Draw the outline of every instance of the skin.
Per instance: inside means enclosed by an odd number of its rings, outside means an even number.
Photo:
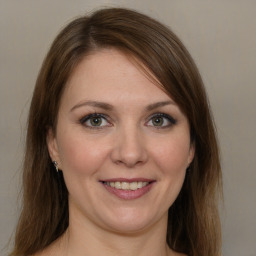
[[[47,138],[49,152],[52,159],[58,162],[58,167],[62,170],[69,193],[70,226],[64,235],[38,255],[127,255],[181,255],[169,249],[166,243],[166,233],[168,209],[172,205],[181,189],[187,168],[193,159],[194,149],[190,142],[190,136],[188,120],[175,103],[166,93],[157,86],[142,72],[131,58],[123,53],[114,49],[106,49],[86,56],[75,69],[69,79],[62,97],[58,116],[57,129],[55,134],[50,130]],[[154,181],[150,190],[139,198],[127,200],[118,197],[109,192],[100,181],[114,178],[146,178]],[[103,113],[104,118],[99,117],[88,119],[88,114]],[[95,121],[101,122],[100,126],[95,126]],[[164,113],[164,117],[158,115]]]

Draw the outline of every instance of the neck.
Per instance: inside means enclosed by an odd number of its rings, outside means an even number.
[[[124,234],[100,228],[93,223],[89,223],[86,221],[82,224],[77,219],[73,220],[70,217],[70,224],[68,229],[61,239],[60,238],[63,250],[67,254],[60,254],[69,256],[74,255],[78,256],[91,255],[117,256],[121,255],[126,256],[135,256],[133,255],[142,256],[156,255],[167,256],[175,255],[168,247],[166,241],[166,236],[167,216],[163,216],[159,222],[148,228],[134,232]]]

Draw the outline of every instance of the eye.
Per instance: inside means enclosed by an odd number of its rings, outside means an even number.
[[[80,123],[85,126],[91,128],[100,128],[108,126],[112,126],[111,125],[108,121],[105,115],[96,113],[92,114],[90,114],[84,117],[80,120]]]
[[[153,115],[152,115],[149,120],[146,124],[148,126],[152,126],[158,128],[165,128],[170,127],[175,124],[176,124],[176,120],[172,117],[169,115],[162,113],[158,113]]]

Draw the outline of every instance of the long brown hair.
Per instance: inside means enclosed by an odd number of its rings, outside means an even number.
[[[190,55],[176,35],[168,28],[151,18],[132,10],[116,8],[98,10],[90,16],[86,16],[75,19],[62,30],[53,43],[44,61],[37,80],[29,112],[23,180],[23,206],[16,233],[15,246],[11,256],[21,256],[30,255],[46,247],[63,234],[69,225],[68,206],[68,192],[61,173],[57,174],[54,170],[47,148],[46,138],[49,127],[55,131],[60,101],[66,82],[73,70],[83,57],[90,52],[103,48],[114,47],[129,54],[150,71],[163,88],[175,101],[189,120],[191,132],[191,141],[195,146],[195,156],[188,171],[180,194],[169,210],[167,236],[167,244],[176,251],[185,253],[191,256],[213,256],[220,255],[221,236],[218,209],[218,200],[221,193],[221,172],[218,149],[214,127],[205,90],[199,73]]]

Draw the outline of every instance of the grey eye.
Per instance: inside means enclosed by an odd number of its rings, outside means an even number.
[[[152,116],[151,117],[147,123],[147,126],[157,127],[158,128],[162,128],[169,127],[175,124],[176,124],[176,120],[169,115],[163,113],[159,113]]]
[[[92,117],[86,122],[87,126],[89,122],[90,126],[101,126],[102,122],[103,122],[101,117]]]
[[[165,121],[163,117],[153,117],[152,120],[152,124],[155,126],[163,126],[164,122]]]
[[[101,114],[93,113],[95,114],[86,115],[88,116],[83,117],[80,121],[81,124],[87,127],[94,128],[92,127],[98,128],[106,126],[110,125],[109,124],[109,122],[108,122],[106,117]]]

